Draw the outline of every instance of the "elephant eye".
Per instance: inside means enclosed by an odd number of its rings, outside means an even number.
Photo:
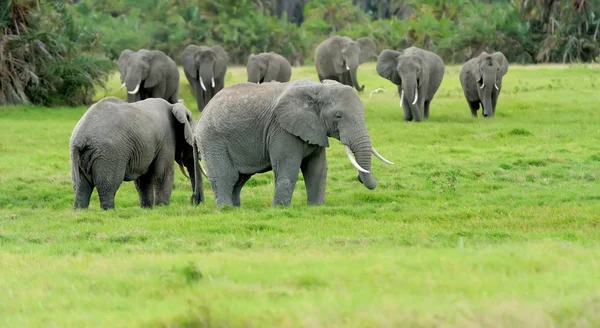
[[[337,119],[341,119],[342,117],[342,116],[339,112],[335,114],[335,116]]]

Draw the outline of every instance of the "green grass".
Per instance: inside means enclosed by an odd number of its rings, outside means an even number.
[[[404,122],[394,85],[376,75],[373,62],[360,67],[359,78],[367,87],[361,95],[373,144],[381,154],[397,164],[391,167],[374,160],[373,170],[380,184],[371,192],[356,181],[356,171],[349,163],[339,142],[333,140],[328,152],[329,168],[325,206],[307,207],[303,182],[299,181],[290,208],[270,208],[273,192],[272,172],[254,176],[242,192],[242,208],[217,210],[206,180],[207,203],[196,207],[189,205],[189,182],[177,170],[171,206],[140,210],[133,183],[124,183],[117,194],[115,211],[100,211],[96,192],[89,210],[73,211],[68,143],[71,131],[86,108],[42,108],[21,106],[0,108],[0,325],[9,327],[28,326],[283,327],[382,327],[395,326],[442,327],[595,327],[600,320],[600,117],[598,110],[600,70],[597,66],[512,66],[506,78],[495,119],[472,119],[458,82],[458,66],[447,67],[445,79],[433,102],[430,121],[417,124]],[[116,74],[98,96],[124,95]],[[199,116],[187,82],[183,77],[181,96],[197,118]],[[227,74],[226,85],[245,80],[245,68],[233,66]],[[292,79],[316,78],[314,67],[294,68]],[[369,98],[369,92],[380,86],[388,90]]]

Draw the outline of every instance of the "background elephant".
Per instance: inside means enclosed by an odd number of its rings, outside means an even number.
[[[398,90],[400,97],[400,106],[402,106],[404,111],[404,119],[408,121],[421,121],[423,116],[428,119],[431,102],[440,85],[444,75],[445,69],[442,59],[434,53],[414,47],[410,47],[401,52],[390,50],[385,50],[379,55],[376,69],[380,76],[389,80],[398,86]]]
[[[177,161],[183,174],[185,164],[193,183],[196,176],[194,171],[193,130],[194,121],[191,112],[183,105],[178,103],[173,105],[162,99],[153,98],[133,103],[127,103],[115,97],[109,97],[101,100],[89,108],[74,128],[70,141],[70,149],[73,187],[75,192],[74,208],[88,208],[91,194],[95,186],[99,195],[102,209],[114,208],[114,197],[122,181],[134,181],[139,194],[140,205],[145,208],[169,203],[173,182],[173,163]],[[203,200],[202,182],[196,190],[199,194],[196,198]]]
[[[175,62],[164,53],[162,51],[141,49],[137,52],[127,49],[121,53],[118,61],[118,65],[121,76],[122,87],[127,87],[127,99],[130,103],[150,98],[162,98],[173,104],[178,102],[178,93],[180,74]]]
[[[201,159],[205,162],[208,176],[215,195],[217,206],[227,205],[240,206],[240,190],[252,175],[273,170],[275,177],[275,193],[272,205],[290,205],[299,171],[303,173],[309,204],[320,204],[324,202],[327,167],[325,148],[329,146],[328,137],[336,138],[343,143],[350,160],[359,171],[360,180],[368,189],[375,189],[377,182],[371,171],[371,152],[381,158],[371,146],[371,142],[364,120],[364,106],[352,88],[330,80],[319,83],[307,79],[285,83],[272,82],[260,84],[240,83],[226,88],[211,101],[199,120],[194,133]],[[201,201],[196,197],[195,202]]]
[[[273,81],[284,82],[289,82],[292,71],[291,65],[285,57],[273,52],[261,53],[257,55],[250,55],[247,64],[247,68],[248,82],[260,83]]]
[[[209,101],[224,87],[224,81],[229,59],[227,52],[220,46],[202,46],[190,45],[183,50],[182,61],[185,75],[193,90],[197,102],[198,110],[201,112]]]
[[[467,61],[460,70],[459,78],[473,117],[477,117],[477,113],[482,103],[484,117],[493,117],[495,113],[497,102],[502,86],[502,77],[508,72],[508,62],[505,56],[501,52],[497,52],[490,54],[484,51],[478,56]]]
[[[359,91],[363,91],[364,85],[360,86],[357,77],[357,69],[359,65],[371,58],[375,57],[376,46],[373,40],[369,38],[361,38],[355,41],[348,37],[332,36],[318,45],[315,51],[315,63],[318,75],[320,81],[327,79],[338,81],[346,85],[352,86]]]

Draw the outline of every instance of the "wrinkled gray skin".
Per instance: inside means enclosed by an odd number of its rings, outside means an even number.
[[[369,38],[361,38],[355,41],[348,37],[332,36],[318,45],[315,51],[315,63],[319,79],[321,81],[328,79],[334,80],[346,85],[352,86],[359,91],[363,91],[364,85],[360,85],[357,79],[357,69],[360,64],[376,56],[375,54],[376,48],[374,41]]]
[[[292,71],[291,65],[286,58],[273,52],[261,53],[257,55],[250,55],[247,64],[247,68],[248,82],[261,83],[274,81],[281,82],[289,82]]]
[[[133,103],[128,103],[115,97],[109,97],[101,100],[89,108],[74,128],[70,141],[70,149],[73,187],[75,192],[74,208],[88,208],[92,191],[97,188],[102,209],[114,209],[114,197],[122,181],[134,181],[139,194],[140,207],[169,204],[174,175],[174,162],[186,167],[193,182],[196,176],[201,180],[201,176],[196,175],[194,170],[193,131],[194,120],[190,111],[182,104],[171,104],[162,99],[152,98]],[[204,197],[200,182],[196,198],[203,201]]]
[[[207,103],[224,87],[224,81],[229,59],[227,52],[220,46],[202,46],[190,45],[184,49],[182,56],[182,62],[185,75],[193,90],[197,102],[198,110],[202,112]]]
[[[352,88],[330,80],[319,83],[307,79],[285,83],[271,82],[262,84],[240,83],[223,89],[205,109],[194,131],[195,140],[216,198],[217,207],[228,205],[239,206],[241,189],[252,175],[273,170],[275,177],[275,191],[272,205],[289,205],[296,184],[299,171],[303,173],[307,194],[307,204],[323,204],[325,196],[325,185],[327,173],[326,149],[329,145],[328,137],[332,137],[349,146],[361,168],[371,172],[371,141],[364,120],[364,106]],[[375,189],[377,182],[373,174],[359,172],[360,180],[369,189]]]
[[[401,105],[404,111],[404,119],[407,121],[413,121],[420,122],[424,118],[428,120],[431,102],[440,85],[444,75],[445,69],[444,63],[440,57],[433,53],[416,47],[410,47],[401,52],[390,50],[385,50],[379,55],[376,69],[380,76],[389,80],[398,86],[398,92],[401,99]]]
[[[141,49],[137,52],[127,49],[121,53],[118,61],[118,65],[121,76],[121,82],[127,87],[127,99],[130,103],[150,98],[162,98],[173,104],[177,103],[180,74],[175,62],[164,53],[162,51]],[[135,92],[138,85],[138,90]]]
[[[464,64],[460,71],[459,78],[473,117],[476,118],[480,105],[483,105],[483,116],[489,118],[493,117],[495,113],[497,102],[502,86],[502,77],[508,72],[508,61],[501,52],[497,52],[490,54],[483,52],[477,57],[471,59]]]

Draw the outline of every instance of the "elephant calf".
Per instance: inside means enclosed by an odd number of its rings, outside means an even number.
[[[127,96],[130,103],[150,98],[162,98],[173,104],[178,103],[178,94],[180,75],[179,71],[175,62],[162,51],[141,49],[137,52],[127,49],[121,53],[118,61],[118,65],[121,76],[122,88],[127,88]]]
[[[154,98],[132,103],[127,103],[115,97],[109,97],[101,100],[89,108],[74,128],[70,141],[71,170],[73,187],[75,192],[74,208],[88,208],[93,188],[97,189],[102,209],[114,208],[114,197],[122,181],[134,181],[139,194],[140,205],[145,208],[169,203],[172,190],[174,170],[174,162],[178,163],[183,174],[185,165],[193,182],[198,178],[200,188],[195,189],[198,194],[196,198],[202,201],[204,198],[201,181],[202,177],[194,172],[193,129],[194,121],[191,112],[183,105],[178,103],[173,105],[162,99]]]
[[[500,52],[489,54],[484,51],[478,56],[467,61],[460,70],[459,76],[460,82],[473,117],[477,118],[477,112],[480,108],[481,103],[483,106],[483,117],[493,117],[495,113],[497,101],[502,87],[502,77],[508,72],[508,62],[504,55]]]
[[[290,64],[286,58],[274,52],[267,53],[261,53],[257,55],[250,55],[247,64],[247,68],[248,82],[260,83],[273,81],[282,82],[289,82],[292,73],[292,69]]]
[[[308,204],[320,204],[324,202],[327,171],[326,153],[325,149],[329,146],[328,137],[336,138],[343,143],[350,161],[359,172],[359,179],[368,189],[375,189],[377,182],[371,171],[371,153],[388,163],[374,150],[364,121],[364,106],[352,88],[330,80],[319,83],[307,79],[286,83],[272,82],[260,84],[250,83],[239,83],[223,89],[206,107],[196,126],[194,135],[200,157],[206,164],[207,174],[215,195],[217,206],[228,205],[239,206],[241,189],[253,174],[274,170],[275,180],[275,193],[272,205],[290,205],[299,171],[303,172]],[[196,192],[195,203],[201,201]]]
[[[444,75],[445,69],[444,63],[440,57],[434,53],[415,47],[410,47],[401,52],[390,50],[384,50],[379,56],[376,69],[380,76],[389,80],[398,86],[398,91],[400,95],[400,105],[404,111],[404,119],[408,121],[414,121],[419,122],[424,118],[429,119],[430,104],[442,81]]]

